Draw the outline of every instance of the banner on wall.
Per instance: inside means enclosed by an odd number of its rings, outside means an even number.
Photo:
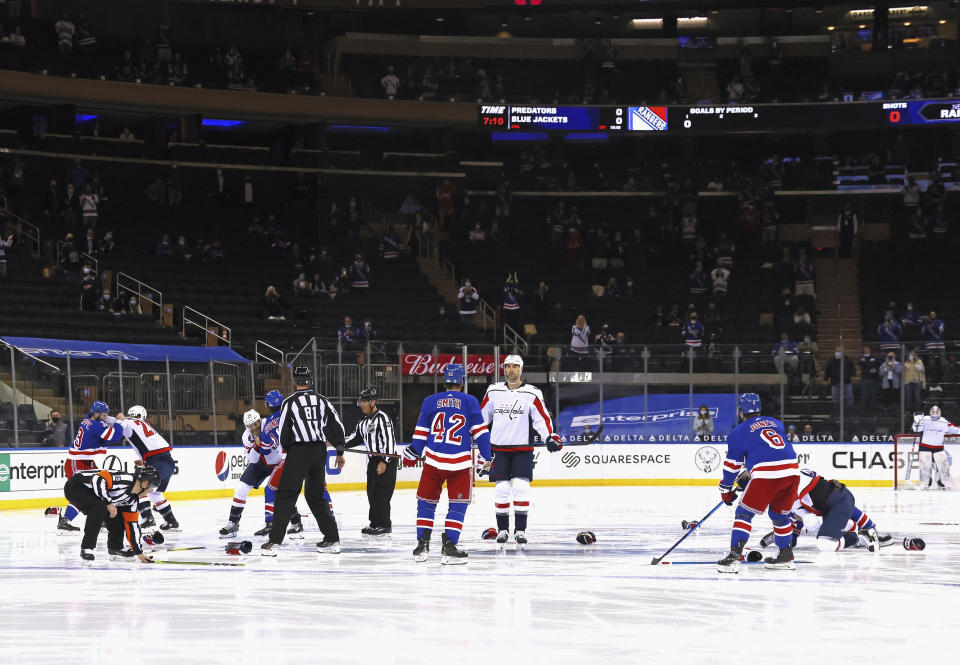
[[[463,364],[463,354],[430,354],[408,353],[401,357],[402,374],[413,376],[425,376],[442,375],[448,364]],[[489,376],[494,375],[495,362],[494,355],[480,354],[467,354],[466,372],[468,376],[484,375]]]
[[[562,407],[557,421],[561,434],[568,436],[582,432],[586,426],[595,430],[602,420],[604,427],[603,443],[683,442],[692,440],[695,436],[694,421],[701,405],[707,405],[713,420],[715,436],[722,436],[731,430],[736,422],[736,397],[729,393],[715,394],[694,394],[692,411],[690,407],[690,396],[686,394],[648,394],[645,405],[643,395],[611,399],[598,402]]]

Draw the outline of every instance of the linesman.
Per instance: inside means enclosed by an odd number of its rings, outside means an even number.
[[[328,444],[336,450],[336,468],[343,469],[344,429],[341,419],[330,401],[312,389],[313,380],[309,367],[295,367],[293,373],[296,390],[283,401],[278,429],[280,444],[286,455],[284,471],[277,488],[273,522],[268,541],[261,546],[263,556],[276,556],[302,489],[324,539],[317,544],[317,552],[336,554],[340,552],[338,527],[324,494]]]
[[[368,461],[366,489],[369,505],[369,525],[361,530],[362,534],[368,536],[383,536],[392,532],[391,513],[390,504],[395,487],[397,470],[396,458],[387,456],[396,454],[396,445],[393,424],[389,416],[378,407],[378,394],[376,388],[368,387],[360,393],[357,403],[364,416],[358,423],[353,433],[346,439],[345,447],[353,447],[364,443],[370,456]]]

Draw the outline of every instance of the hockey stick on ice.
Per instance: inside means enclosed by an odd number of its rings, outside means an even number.
[[[571,447],[591,445],[596,442],[603,433],[604,426],[602,423],[596,431],[591,434],[589,438],[584,440],[570,443],[564,443],[562,447]],[[546,443],[537,443],[532,447],[546,447]]]
[[[659,557],[656,557],[652,560],[651,565],[657,565],[671,552],[692,533],[702,525],[704,521],[723,505],[724,505],[724,501],[720,501],[717,505],[708,512],[704,517],[700,519],[694,527],[686,532],[678,541]],[[738,493],[739,487],[735,487],[734,494]]]
[[[240,567],[245,566],[245,563],[221,562],[192,561],[178,560],[155,560],[151,563],[160,564],[185,565],[208,566],[217,566]]]

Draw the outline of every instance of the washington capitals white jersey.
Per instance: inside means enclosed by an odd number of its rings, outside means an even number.
[[[544,442],[551,440],[559,441],[559,437],[554,431],[552,421],[545,407],[541,390],[524,382],[517,388],[511,390],[504,381],[489,385],[481,404],[484,422],[490,427],[491,446],[494,451],[532,451],[530,431],[531,425]]]
[[[468,394],[454,390],[437,393],[426,398],[423,403],[412,441],[404,452],[405,456],[425,457],[425,464],[441,470],[453,471],[470,468],[473,464],[473,459],[470,440],[476,443],[481,457],[489,461],[492,457],[488,430],[482,418],[480,405],[476,398]]]
[[[913,425],[913,432],[923,433],[919,445],[921,449],[939,449],[943,447],[944,436],[948,434],[960,434],[960,428],[950,422],[945,418],[941,416],[934,418],[928,415],[923,417],[923,420]]]
[[[103,440],[109,443],[117,443],[124,439],[134,448],[141,460],[145,461],[153,456],[172,451],[172,446],[150,424],[145,421],[129,418],[118,421],[104,431],[102,436]]]

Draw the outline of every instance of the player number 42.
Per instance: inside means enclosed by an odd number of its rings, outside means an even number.
[[[438,412],[434,418],[431,427],[431,431],[435,441],[453,444],[458,444],[462,442],[462,438],[458,433],[461,428],[465,425],[466,421],[465,417],[459,414],[452,414],[449,418],[449,427],[447,427],[444,412]]]

